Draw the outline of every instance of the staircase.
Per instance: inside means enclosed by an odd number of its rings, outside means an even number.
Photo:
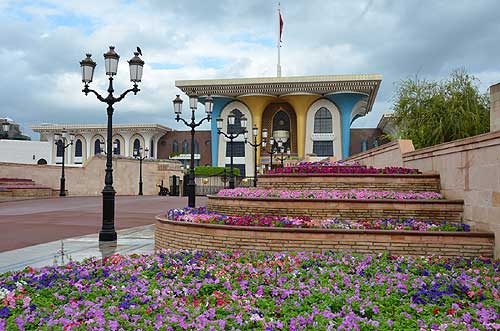
[[[32,179],[16,178],[0,178],[0,200],[4,201],[7,200],[15,200],[25,198],[45,198],[55,196],[57,195],[58,191],[46,186],[36,184]]]

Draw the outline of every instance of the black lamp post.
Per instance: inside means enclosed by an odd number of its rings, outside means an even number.
[[[60,181],[60,189],[59,196],[64,197],[62,196],[66,196],[65,187],[65,152],[67,148],[71,145],[73,145],[74,138],[74,134],[69,134],[69,136],[67,131],[63,129],[62,134],[62,135],[58,133],[54,134],[54,137],[55,145],[61,148],[62,152],[62,169]],[[66,142],[69,140],[68,144]]]
[[[238,133],[232,132],[225,133],[222,131],[223,125],[223,119],[219,117],[217,120],[218,135],[222,135],[230,140],[230,170],[229,185],[229,189],[234,189],[235,187],[233,160],[234,149],[233,146],[233,140],[239,136],[247,133],[246,127],[247,125],[247,119],[243,116],[240,121],[241,121],[241,125],[244,129],[244,131]],[[234,126],[235,122],[235,115],[229,113],[228,118],[228,129]],[[231,129],[226,131],[232,131]]]
[[[136,148],[133,152],[134,158],[139,160],[140,162],[140,167],[139,186],[139,191],[138,195],[143,195],[143,190],[142,171],[142,161],[148,157],[148,154],[149,150],[147,146],[144,150],[145,152],[144,154],[142,153],[143,149],[141,146],[138,151]]]
[[[8,134],[10,129],[10,125],[12,125],[6,120],[1,124],[2,132],[0,132],[0,139],[6,139],[8,138]]]
[[[287,151],[285,156],[284,153],[284,147],[282,147],[281,146],[280,151],[281,156],[276,158],[281,162],[281,167],[285,166],[284,165],[284,160],[287,160],[289,158],[290,154],[290,148],[287,148]]]
[[[116,192],[113,187],[112,150],[112,117],[114,110],[113,105],[121,100],[130,92],[137,94],[140,90],[137,83],[141,81],[144,63],[139,57],[139,53],[134,51],[134,57],[128,61],[130,70],[130,79],[133,84],[133,88],[126,90],[118,97],[114,97],[113,78],[117,73],[117,69],[119,60],[119,56],[115,51],[113,46],[110,46],[108,52],[104,54],[106,75],[109,75],[109,85],[107,90],[108,94],[105,98],[95,91],[89,88],[89,84],[92,82],[94,71],[96,64],[91,58],[91,54],[86,54],[86,58],[79,63],[82,69],[82,81],[85,85],[82,91],[86,95],[91,92],[96,96],[98,100],[107,104],[107,142],[107,159],[106,166],[105,185],[102,192],[103,200],[103,221],[102,228],[99,234],[99,241],[116,241],[117,237],[114,225],[115,207],[115,196]]]
[[[256,187],[257,185],[257,172],[258,168],[257,163],[257,148],[261,146],[265,148],[266,147],[267,137],[268,132],[267,129],[263,129],[262,134],[262,138],[260,143],[257,143],[258,129],[257,127],[253,127],[252,132],[254,142],[252,143],[247,140],[246,133],[245,136],[245,142],[249,144],[250,146],[254,148],[254,185],[252,186]]]
[[[195,177],[194,152],[195,146],[195,128],[201,125],[204,120],[210,121],[213,107],[213,101],[212,97],[208,96],[205,99],[205,111],[207,116],[202,119],[198,122],[196,122],[195,117],[195,111],[197,110],[198,98],[195,94],[189,95],[189,100],[190,108],[192,112],[191,118],[191,122],[188,122],[179,116],[182,112],[182,104],[183,102],[179,95],[173,100],[174,108],[174,112],[176,115],[176,120],[177,122],[181,121],[187,126],[191,128],[191,154],[189,174],[187,189],[188,191],[188,206],[194,209],[195,205],[196,188]]]

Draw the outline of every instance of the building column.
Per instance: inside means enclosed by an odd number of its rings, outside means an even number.
[[[82,163],[86,163],[91,157],[92,153],[92,148],[91,143],[92,137],[93,135],[89,133],[82,133],[83,138],[84,136],[85,142],[85,153],[83,156],[83,158]]]
[[[126,157],[130,157],[131,156],[129,152],[130,144],[130,140],[132,136],[132,133],[128,132],[123,132],[119,133],[121,134],[124,140],[124,154],[122,154]]]
[[[212,114],[211,125],[211,146],[212,162],[212,166],[218,166],[218,140],[219,142],[217,131],[217,125],[216,120],[219,116],[223,108],[229,103],[234,100],[232,98],[222,97],[213,97],[213,101],[214,101]]]
[[[257,143],[261,143],[262,131],[262,119],[263,113],[269,104],[278,99],[274,97],[264,96],[247,96],[245,97],[240,97],[239,100],[245,104],[251,112],[253,125],[258,128],[259,132]],[[261,162],[261,148],[257,148],[257,163],[260,164]],[[253,138],[251,128],[249,128],[249,132],[248,136],[253,144]],[[253,168],[252,171],[253,174]]]
[[[283,101],[284,100],[289,103],[294,109],[296,115],[297,123],[297,137],[298,157],[302,159],[305,155],[306,125],[307,119],[306,121],[307,112],[310,107],[314,102],[321,97],[314,95],[294,95],[290,96],[283,97]]]
[[[350,137],[351,115],[353,109],[357,103],[362,99],[367,96],[363,94],[351,93],[344,93],[340,94],[335,94],[326,97],[336,104],[339,109],[341,113],[342,135],[342,159],[349,157],[350,151]]]

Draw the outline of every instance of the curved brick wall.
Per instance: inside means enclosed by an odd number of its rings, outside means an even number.
[[[419,192],[426,191],[440,192],[440,176],[432,174],[400,175],[370,174],[276,174],[274,175],[262,175],[258,177],[257,187],[262,188],[267,188],[291,190],[312,189],[338,189],[342,190],[357,189],[382,190],[393,191],[415,191]]]
[[[438,220],[460,222],[462,218],[463,206],[463,200],[408,200],[404,201],[392,200],[325,200],[303,199],[253,198],[240,198],[208,196],[207,206],[209,210],[228,215],[262,214],[296,216],[308,216],[314,218],[337,218],[349,220],[370,220],[390,218],[413,218],[423,220]]]
[[[365,254],[371,253],[386,252],[396,255],[409,255],[480,256],[493,257],[494,234],[490,233],[468,232],[434,232],[400,231],[348,230],[304,229],[270,228],[230,226],[220,225],[186,223],[172,221],[158,215],[155,230],[155,249],[180,249],[266,251],[309,251],[332,250],[346,251]]]

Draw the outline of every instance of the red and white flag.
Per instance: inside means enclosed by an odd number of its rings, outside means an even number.
[[[283,26],[284,25],[281,13],[279,13],[279,17],[280,33],[280,37],[279,39],[281,44],[282,40],[282,36]]]

